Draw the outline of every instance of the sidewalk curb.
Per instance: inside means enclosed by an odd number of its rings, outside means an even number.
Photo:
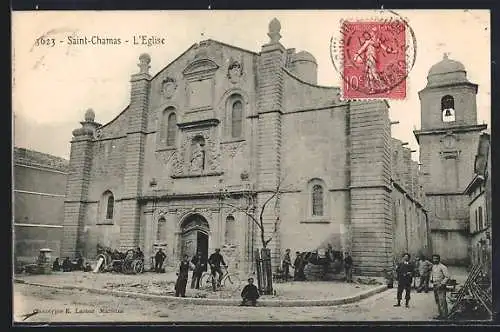
[[[28,282],[22,279],[15,278],[13,282],[27,285],[66,290],[81,290],[91,293],[121,297],[137,298],[162,302],[170,302],[200,305],[237,306],[242,302],[237,299],[219,299],[197,298],[183,298],[171,296],[148,294],[132,292],[90,288],[81,286],[56,285],[44,284],[32,282]],[[352,296],[328,300],[259,300],[257,306],[266,307],[296,307],[319,306],[333,306],[354,303],[382,292],[389,288],[385,285],[381,285],[369,290],[357,294]]]

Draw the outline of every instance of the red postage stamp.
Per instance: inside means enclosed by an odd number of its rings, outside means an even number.
[[[389,21],[344,21],[342,25],[342,55],[343,99],[404,99],[406,95],[406,79],[408,70],[406,60],[406,26],[403,21],[393,20]]]

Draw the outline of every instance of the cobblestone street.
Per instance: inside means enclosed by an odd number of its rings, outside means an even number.
[[[34,310],[44,311],[27,319],[26,322],[135,322],[139,321],[170,322],[176,321],[193,322],[226,321],[314,321],[322,322],[333,321],[427,321],[437,314],[432,293],[413,294],[410,308],[401,307],[394,308],[396,289],[391,289],[354,304],[328,307],[275,307],[271,308],[261,307],[230,307],[195,305],[172,303],[161,303],[138,299],[113,297],[109,295],[90,294],[83,291],[60,290],[19,284],[14,284],[14,320],[20,322],[23,315],[30,313]]]

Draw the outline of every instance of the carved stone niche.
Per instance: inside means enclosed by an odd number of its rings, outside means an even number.
[[[176,80],[170,77],[166,77],[162,82],[161,87],[161,92],[163,97],[167,99],[171,99],[174,94],[177,88],[177,85]]]
[[[240,82],[241,79],[243,75],[243,68],[242,63],[236,60],[232,60],[229,65],[228,69],[228,73],[227,75],[231,83],[235,84]]]
[[[456,159],[460,156],[460,152],[457,148],[457,143],[458,139],[456,135],[455,136],[452,132],[448,132],[447,134],[440,139],[440,141],[442,145],[442,150],[440,153],[441,157],[445,159]]]
[[[218,124],[218,121],[210,120],[208,121],[202,121],[195,123],[187,123],[179,124],[179,128],[184,131],[180,148],[178,153],[173,155],[174,158],[171,177],[175,178],[190,177],[213,176],[218,176],[223,174],[221,170],[221,155],[220,148],[211,127]]]

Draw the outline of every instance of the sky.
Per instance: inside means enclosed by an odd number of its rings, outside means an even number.
[[[68,158],[72,129],[79,128],[86,109],[91,108],[95,111],[97,122],[104,124],[111,120],[128,105],[130,96],[130,76],[138,71],[138,58],[141,53],[149,53],[152,59],[150,72],[153,76],[196,42],[210,38],[258,53],[269,39],[267,35],[269,22],[275,17],[281,22],[281,42],[285,47],[308,51],[314,55],[318,63],[318,85],[341,86],[341,77],[332,64],[330,54],[330,39],[339,34],[341,19],[356,20],[377,17],[376,12],[351,10],[332,11],[318,10],[302,11],[208,11],[144,11],[128,12],[108,11],[13,12],[12,17],[13,98],[14,145]],[[469,80],[479,85],[477,98],[478,122],[490,124],[490,16],[487,10],[405,10],[396,12],[406,19],[416,38],[416,61],[407,79],[407,97],[400,101],[389,100],[391,120],[400,122],[392,127],[392,136],[408,143],[412,149],[419,150],[412,130],[420,128],[420,107],[418,91],[424,88],[428,71],[432,65],[442,60],[445,51],[451,59],[464,63]],[[54,46],[35,44],[36,38],[43,37],[65,42],[70,35],[131,39],[142,34],[166,39],[165,45],[144,46],[127,44],[109,46],[71,45],[56,42]],[[418,152],[412,158],[417,160]]]

